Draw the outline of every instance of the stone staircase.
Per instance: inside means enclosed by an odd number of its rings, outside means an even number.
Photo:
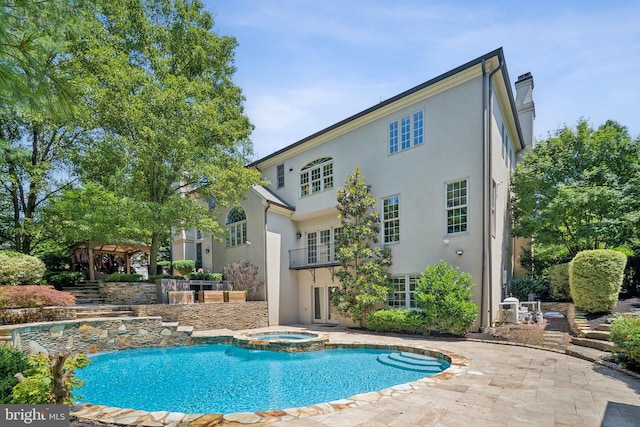
[[[421,372],[434,373],[440,372],[446,368],[439,359],[414,353],[404,352],[396,352],[388,354],[384,354],[377,357],[378,362],[382,364],[395,367],[401,369]]]
[[[600,324],[594,330],[585,318],[584,313],[576,312],[574,323],[578,330],[580,335],[571,337],[571,343],[565,351],[567,354],[589,360],[599,362],[604,360],[609,357],[612,353],[622,351],[619,347],[610,341],[610,323]]]
[[[77,285],[64,287],[61,289],[65,292],[68,292],[76,297],[76,305],[88,305],[103,304],[104,300],[99,293],[99,281],[80,281]]]
[[[83,305],[75,307],[76,313],[76,318],[79,319],[97,318],[114,317],[136,317],[130,306],[126,305]]]

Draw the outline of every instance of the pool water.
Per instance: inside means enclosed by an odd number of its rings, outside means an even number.
[[[91,357],[92,365],[77,371],[77,376],[85,381],[85,385],[77,390],[76,394],[81,402],[149,411],[169,411],[189,413],[217,413],[250,412],[298,407],[347,398],[356,394],[384,389],[396,385],[413,381],[446,369],[450,365],[442,359],[429,358],[439,367],[431,372],[396,367],[379,360],[394,354],[390,351],[365,349],[341,349],[294,353],[244,349],[231,345],[211,345],[131,350],[100,354]]]
[[[288,333],[263,333],[259,334],[253,334],[249,335],[249,338],[252,339],[268,341],[280,341],[278,340],[287,341],[295,341],[312,339],[318,337],[318,334]]]

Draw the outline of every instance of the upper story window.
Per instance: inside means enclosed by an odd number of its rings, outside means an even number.
[[[399,196],[393,196],[388,198],[383,199],[383,239],[384,243],[391,243],[398,242],[400,237],[399,230],[400,225],[399,222]]]
[[[401,149],[404,150],[424,143],[424,115],[423,111],[419,111],[408,116],[402,117],[399,121],[396,120],[389,123],[389,154],[393,154],[397,152]]]
[[[468,229],[468,184],[467,179],[451,182],[446,184],[446,200],[447,222],[447,234],[452,234],[466,232]]]
[[[277,166],[277,187],[278,189],[284,187],[285,183],[285,182],[284,164]]]
[[[328,189],[333,188],[333,169],[332,158],[329,157],[325,157],[309,163],[302,168],[300,174],[300,195],[301,197]]]
[[[226,247],[231,247],[240,245],[246,243],[247,227],[246,215],[244,211],[241,207],[233,207],[227,216],[225,224],[227,233],[226,238]]]

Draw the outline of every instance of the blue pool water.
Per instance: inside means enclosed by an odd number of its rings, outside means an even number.
[[[211,345],[131,350],[100,354],[91,357],[92,364],[76,373],[86,384],[76,391],[82,402],[149,411],[172,411],[188,413],[227,413],[299,407],[346,398],[359,393],[374,391],[416,380],[435,373],[395,367],[377,360],[399,354],[388,351],[361,349],[343,349],[293,353],[243,349],[232,345]],[[440,372],[450,365],[444,360],[432,359]]]

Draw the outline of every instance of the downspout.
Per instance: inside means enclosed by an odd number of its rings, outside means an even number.
[[[264,267],[264,278],[265,300],[267,303],[267,316],[268,326],[270,326],[269,304],[268,293],[269,295],[268,286],[268,278],[267,253],[267,241],[268,233],[267,216],[267,212],[271,206],[271,204],[267,199],[267,203],[264,210],[264,223],[263,242],[264,248],[263,253],[264,259],[263,263]]]
[[[485,298],[485,286],[482,286],[481,293],[481,328],[483,328],[491,326],[492,300],[492,246],[489,236],[491,232],[490,227],[490,221],[487,220],[487,214],[490,210],[490,196],[492,165],[491,133],[492,99],[492,77],[505,66],[501,57],[498,66],[487,75],[486,68],[486,63],[484,59],[482,61],[483,87],[483,113],[484,117],[483,124],[483,171],[484,175],[483,196],[483,251],[482,277],[484,281],[486,278],[486,286],[488,295]]]

